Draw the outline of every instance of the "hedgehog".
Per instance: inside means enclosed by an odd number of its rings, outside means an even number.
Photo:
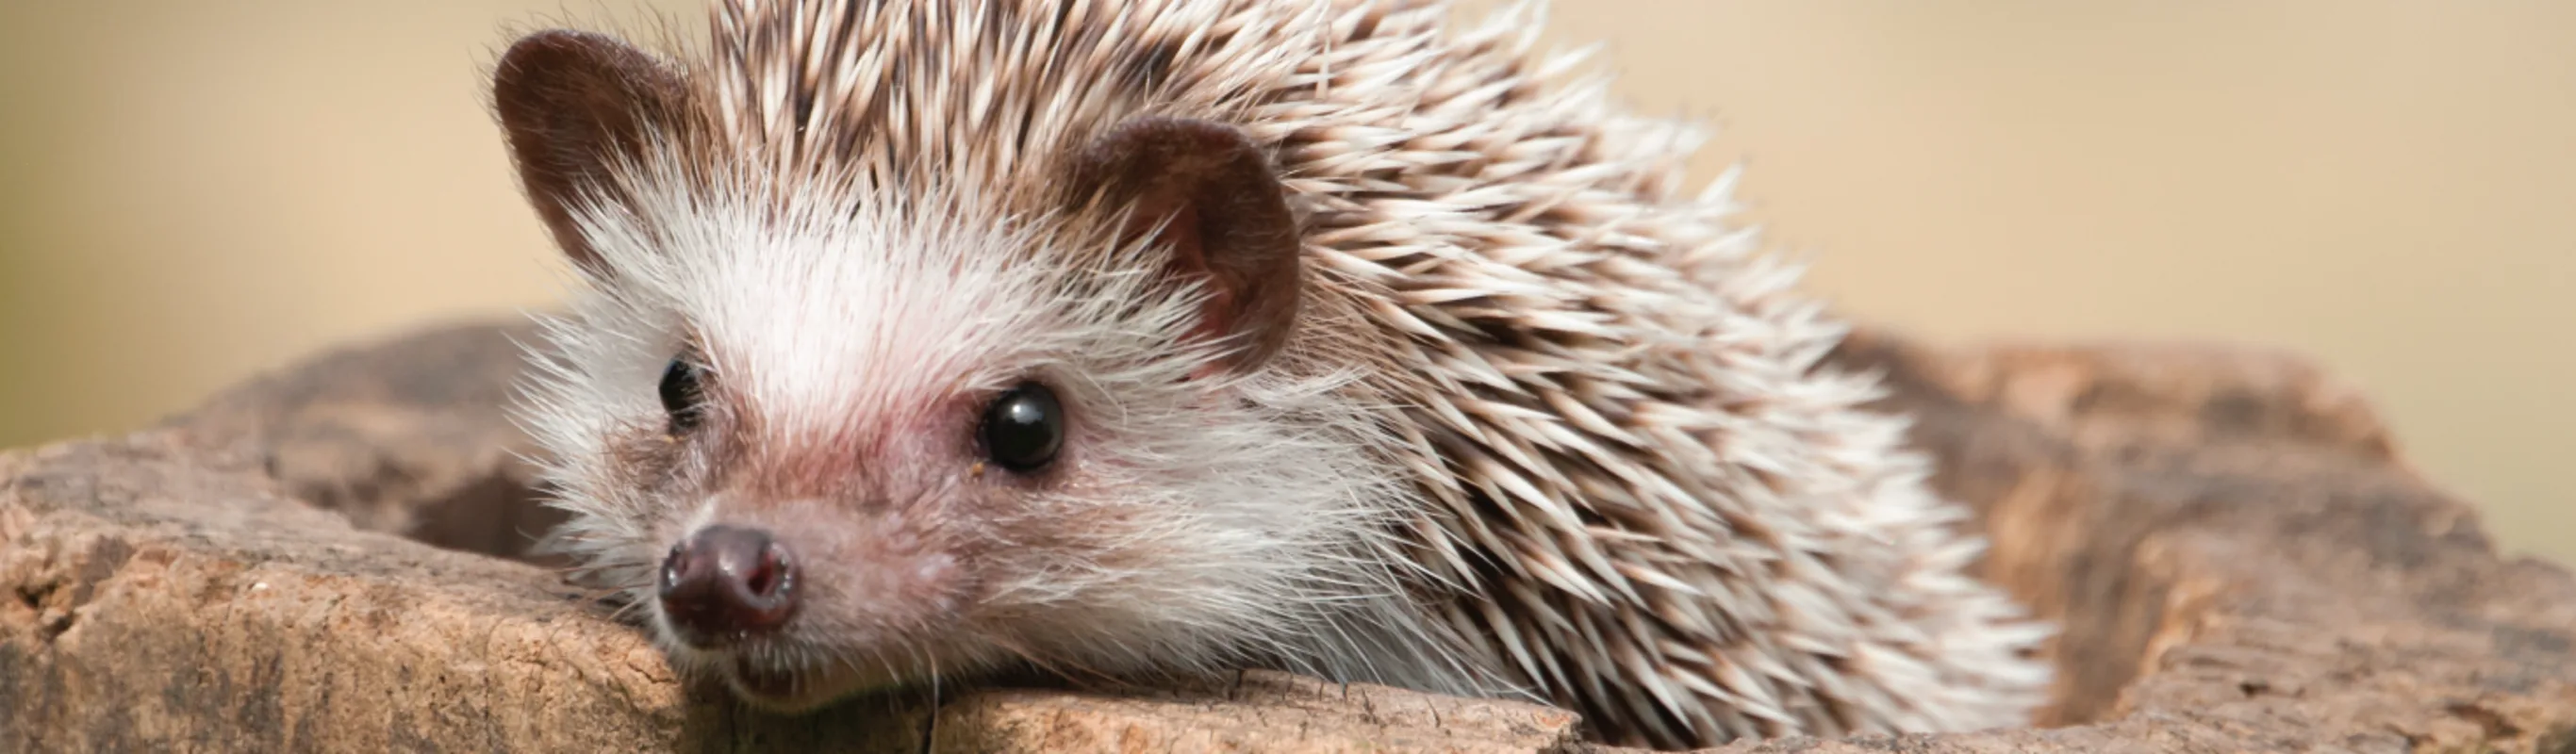
[[[568,305],[542,318],[519,408],[553,505],[569,514],[543,545],[578,562],[570,576],[616,596],[682,673],[715,680],[752,706],[795,715],[854,697],[1030,672],[1052,678],[1146,680],[1260,667],[1445,694],[1532,699],[1576,711],[1599,742],[1682,749],[1748,737],[1968,730],[2028,723],[2052,679],[2037,650],[2054,629],[1971,572],[1984,547],[1965,509],[1930,490],[1931,459],[1907,445],[1908,417],[1873,409],[1881,378],[1825,362],[1849,328],[1795,288],[1802,268],[1763,253],[1732,199],[1737,169],[1696,193],[1681,186],[1700,126],[1621,110],[1585,49],[1540,51],[1544,5],[1529,2],[1462,25],[1444,0],[715,0],[705,38],[550,28],[517,38],[493,65],[491,100],[523,190],[574,272]]]

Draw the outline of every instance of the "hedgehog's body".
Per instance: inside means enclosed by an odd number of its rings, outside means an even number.
[[[720,671],[748,699],[798,709],[851,692],[1024,663],[1067,673],[1126,675],[1262,664],[1451,693],[1530,692],[1580,710],[1611,739],[1681,746],[1757,734],[1951,730],[2018,723],[2039,700],[2047,671],[2024,655],[2042,636],[2004,596],[1965,575],[1979,542],[1952,530],[1964,513],[1927,492],[1925,461],[1902,448],[1902,421],[1859,411],[1877,384],[1815,366],[1842,333],[1727,226],[1725,195],[1676,196],[1691,130],[1610,110],[1598,84],[1554,89],[1517,25],[1444,35],[1445,6],[1374,0],[861,0],[733,3],[718,10],[714,45],[666,64],[601,37],[554,32],[524,40],[501,64],[497,99],[532,196],[595,286],[550,332],[561,358],[530,412],[573,520],[560,542],[646,606],[657,636],[682,666]]]

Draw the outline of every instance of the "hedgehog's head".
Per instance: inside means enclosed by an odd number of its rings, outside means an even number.
[[[1258,150],[1233,128],[1197,121],[1141,118],[1107,127],[1061,158],[1030,160],[1059,191],[1050,208],[1004,203],[995,189],[937,175],[904,175],[899,186],[831,171],[787,175],[769,159],[690,135],[692,86],[655,58],[602,36],[549,31],[518,42],[499,63],[495,100],[525,187],[592,291],[556,329],[554,364],[531,413],[563,505],[576,514],[560,539],[636,602],[681,667],[717,671],[753,702],[799,710],[853,691],[1024,661],[1066,673],[1211,666],[1334,631],[1352,605],[1393,597],[1381,540],[1387,475],[1359,445],[1371,426],[1337,402],[1329,380],[1282,367],[1299,313],[1298,234],[1280,182]]]

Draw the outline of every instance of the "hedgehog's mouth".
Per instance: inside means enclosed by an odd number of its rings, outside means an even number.
[[[804,674],[765,666],[742,656],[736,656],[725,667],[726,680],[736,693],[763,706],[780,707],[794,706]]]
[[[868,685],[860,675],[849,668],[835,664],[786,666],[755,661],[746,654],[737,653],[717,665],[728,688],[744,701],[756,707],[773,712],[789,714],[807,712],[853,694]]]
[[[801,715],[853,698],[918,688],[921,682],[929,679],[935,689],[937,676],[926,667],[880,657],[875,661],[854,659],[868,655],[808,645],[765,644],[718,650],[678,649],[681,664],[718,677],[736,698],[753,708],[770,714]],[[814,658],[819,654],[835,654],[839,659],[811,659],[801,662],[787,660],[792,657]]]

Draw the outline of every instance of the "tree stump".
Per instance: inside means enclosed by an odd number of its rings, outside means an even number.
[[[0,751],[877,751],[1610,752],[1580,741],[1575,714],[1532,704],[1444,697],[1259,671],[1154,690],[982,689],[935,698],[863,699],[807,717],[762,716],[675,675],[642,636],[525,550],[557,518],[535,504],[524,439],[505,416],[526,326],[465,323],[326,354],[235,389],[154,428],[0,455]],[[1993,544],[1982,568],[2065,630],[2047,650],[2062,673],[2038,727],[1964,734],[1737,742],[1723,752],[2576,751],[2576,578],[2557,564],[2498,557],[2472,509],[2411,470],[2364,399],[2286,354],[2178,345],[1933,347],[1866,330],[1835,354],[1836,364],[1888,374],[1887,407],[1914,413],[1916,442],[1940,459],[1939,489],[1974,507]]]

